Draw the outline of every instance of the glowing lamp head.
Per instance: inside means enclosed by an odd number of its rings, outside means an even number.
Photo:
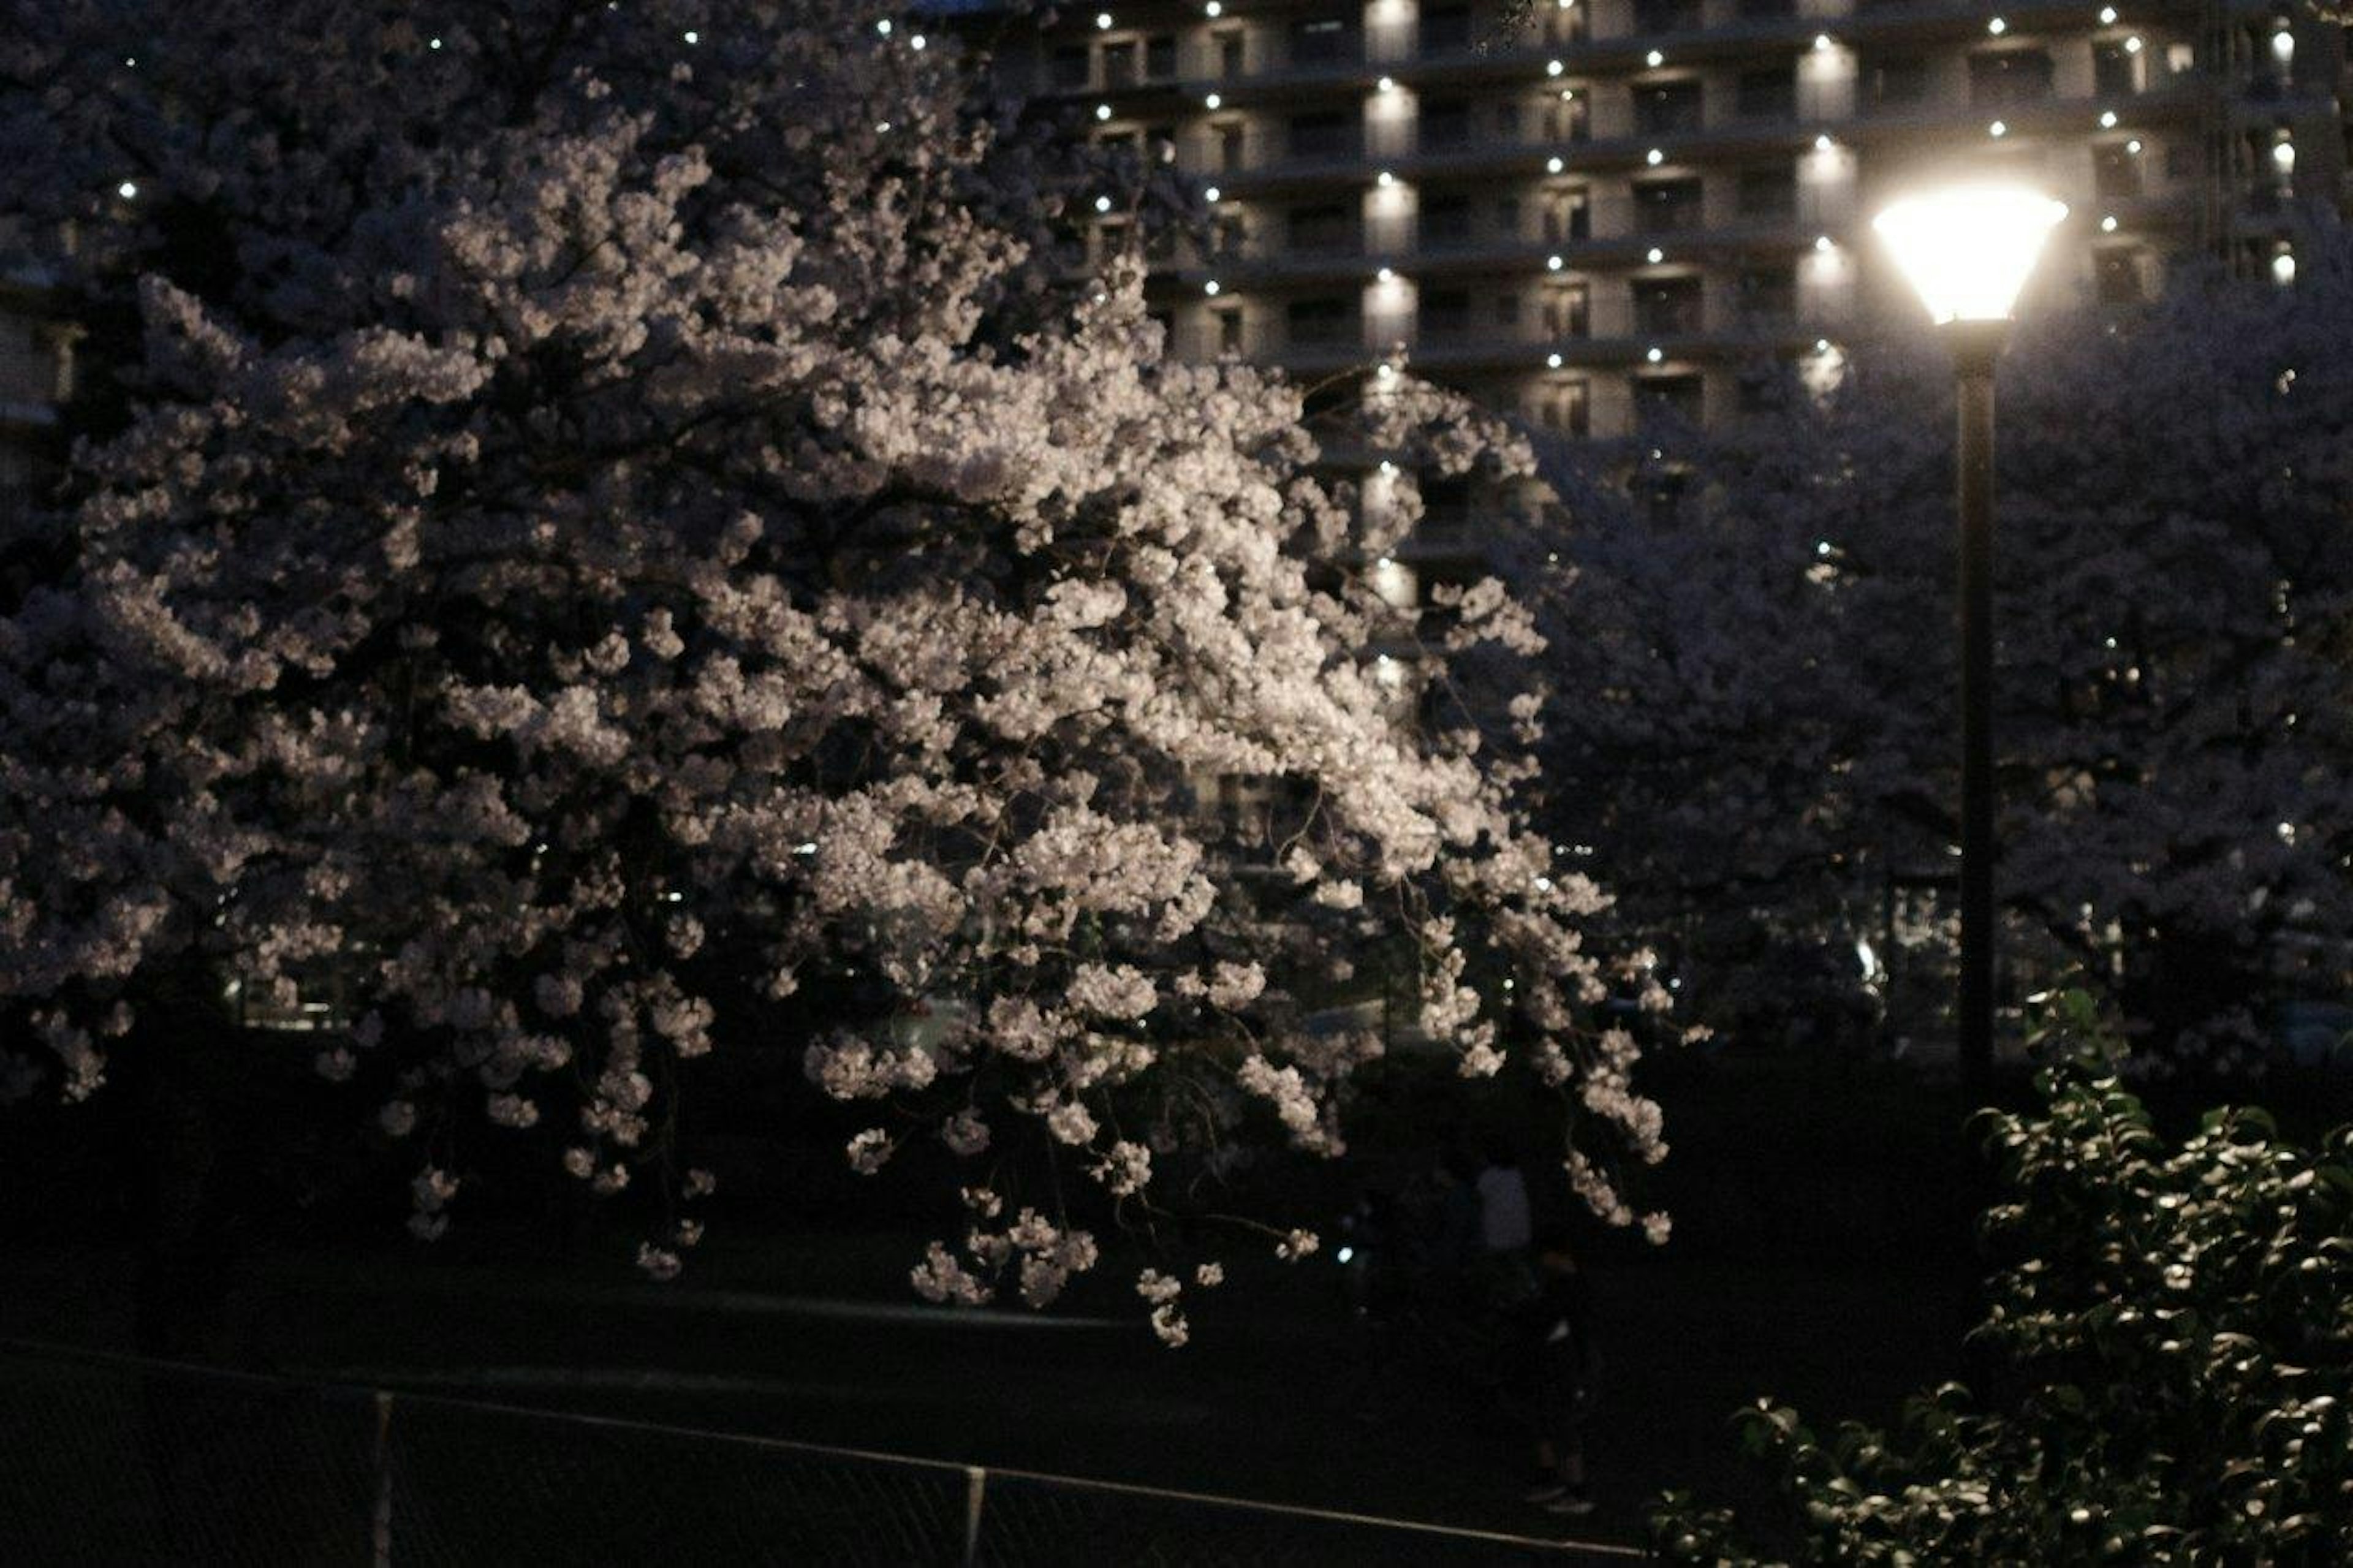
[[[1872,224],[1937,322],[2008,320],[2052,228],[2066,216],[2067,206],[2035,191],[2012,185],[1984,184],[1957,187],[1898,202],[1877,216]]]

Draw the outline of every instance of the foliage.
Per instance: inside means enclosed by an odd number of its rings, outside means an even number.
[[[2327,995],[2345,984],[2353,939],[2353,661],[2345,637],[2353,599],[2353,372],[2340,348],[2353,331],[2353,240],[2318,233],[2301,243],[2295,287],[2220,278],[2186,264],[2166,298],[2137,315],[2094,308],[2028,311],[2000,367],[1995,594],[1999,880],[2014,958],[2088,973],[2167,1051],[2228,1061],[2253,1041],[2256,999],[2285,975]],[[1952,876],[1957,789],[1950,369],[1943,349],[1907,316],[1843,342],[1845,381],[1819,399],[1789,381],[1775,406],[1712,432],[1654,431],[1635,449],[1553,455],[1567,521],[1539,546],[1560,556],[1549,660],[1562,688],[1597,694],[1552,725],[1547,763],[1559,838],[1594,847],[1593,866],[1714,1008],[1788,1008],[1810,984],[1859,1001],[1872,962],[1857,941],[1941,957],[1954,936],[1935,889]]]
[[[1893,1432],[1848,1424],[1826,1439],[1767,1399],[1742,1417],[1744,1445],[1778,1472],[1784,1517],[1762,1522],[1793,1562],[2345,1562],[2353,1543],[2353,1127],[2328,1135],[2316,1153],[2283,1143],[2260,1109],[2217,1110],[2177,1149],[2158,1135],[2143,1106],[2106,1071],[2087,995],[2061,998],[2050,1039],[2073,1056],[2041,1073],[2042,1114],[1988,1114],[1986,1147],[1999,1160],[2007,1197],[1984,1216],[1985,1243],[1997,1264],[1987,1317],[1972,1335],[1998,1368],[1995,1398],[1981,1404],[1955,1384],[1908,1402]],[[1750,1561],[1769,1555],[1728,1516],[1670,1495],[1653,1520],[1660,1549],[1678,1561]]]
[[[921,1138],[959,1163],[965,1216],[914,1275],[933,1299],[1049,1300],[1097,1251],[1036,1172],[1080,1173],[1127,1216],[1158,1214],[1155,1170],[1260,1136],[1334,1153],[1349,1077],[1383,1042],[1308,1017],[1377,941],[1413,955],[1425,1027],[1475,1076],[1520,1049],[1574,1123],[1571,1173],[1598,1208],[1630,1223],[1609,1171],[1662,1154],[1656,1108],[1630,1089],[1635,1042],[1592,1013],[1611,994],[1665,1001],[1639,963],[1605,967],[1581,929],[1607,900],[1523,820],[1529,764],[1511,722],[1430,724],[1373,666],[1366,645],[1388,611],[1354,564],[1382,549],[1277,376],[1167,360],[1133,267],[1073,276],[1056,241],[1115,174],[1001,124],[949,41],[858,1],[521,0],[510,5],[15,0],[0,44],[0,126],[16,223],[87,339],[89,376],[58,503],[0,536],[0,1063],[17,1093],[96,1090],[112,1052],[170,1053],[225,984],[282,1001],[322,968],[342,974],[355,1020],[318,1065],[367,1092],[379,1134],[415,1152],[415,1234],[444,1229],[478,1138],[515,1138],[598,1194],[658,1188],[664,1213],[638,1256],[665,1278],[701,1229],[669,1205],[710,1188],[671,1145],[695,1060],[729,1039],[794,1055],[823,1094],[871,1114],[845,1153],[864,1173]],[[1370,389],[1340,436],[1435,474],[1524,472],[1528,453],[1463,403],[1399,378]],[[1535,648],[1525,615],[1490,581],[1438,616],[1425,676],[1440,684],[1449,651]],[[1143,1282],[1165,1337],[1183,1338],[1176,1281]],[[1211,810],[1211,784],[1250,780],[1262,810]]]

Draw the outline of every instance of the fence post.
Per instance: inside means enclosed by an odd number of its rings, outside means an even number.
[[[966,1480],[964,1568],[976,1568],[985,1497],[986,1468],[976,1466],[966,1466]]]
[[[376,1486],[371,1524],[371,1568],[392,1568],[393,1492],[389,1437],[395,1395],[389,1391],[377,1390],[373,1396],[375,1414],[374,1451]]]

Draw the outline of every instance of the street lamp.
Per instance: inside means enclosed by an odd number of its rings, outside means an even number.
[[[1981,1101],[1989,1092],[1992,1055],[1994,907],[1992,870],[1994,786],[1991,758],[1991,488],[1994,426],[1994,365],[2009,334],[2011,310],[2052,228],[2067,215],[2064,205],[2029,189],[1980,184],[1899,201],[1877,216],[1873,225],[1927,306],[1953,357],[1957,381],[1959,605],[1962,729],[1962,849],[1958,1065],[1964,1092]]]

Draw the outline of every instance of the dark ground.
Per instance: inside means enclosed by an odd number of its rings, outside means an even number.
[[[1104,1289],[1064,1314],[956,1313],[921,1307],[903,1283],[919,1235],[763,1230],[751,1214],[718,1215],[686,1280],[657,1287],[602,1255],[561,1262],[524,1237],[422,1248],[399,1239],[393,1216],[355,1247],[248,1247],[236,1260],[210,1353],[233,1364],[490,1400],[627,1415],[670,1424],[1492,1529],[1636,1540],[1647,1498],[1666,1486],[1694,1487],[1723,1501],[1754,1495],[1726,1426],[1733,1410],[1766,1393],[1819,1419],[1888,1419],[1902,1394],[1966,1372],[1960,1346],[1978,1272],[1967,1219],[1976,1195],[1950,1097],[1899,1073],[1793,1056],[1722,1057],[1666,1065],[1656,1076],[1675,1146],[1658,1191],[1676,1212],[1676,1238],[1662,1250],[1597,1237],[1589,1247],[1602,1369],[1588,1447],[1600,1512],[1569,1529],[1517,1501],[1525,1459],[1513,1418],[1447,1342],[1412,1340],[1378,1367],[1348,1310],[1332,1248],[1303,1265],[1238,1261],[1224,1289],[1192,1300],[1193,1344],[1164,1350],[1117,1293]],[[128,1254],[25,1233],[0,1244],[0,1335],[124,1349],[132,1344]]]

